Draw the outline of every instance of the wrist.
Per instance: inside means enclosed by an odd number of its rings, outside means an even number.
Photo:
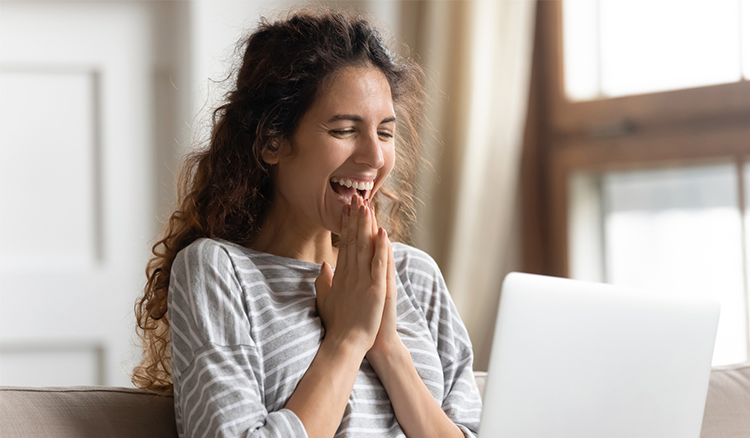
[[[404,370],[408,366],[413,366],[410,353],[399,337],[397,336],[389,342],[383,342],[379,343],[367,352],[366,357],[368,361],[376,372],[381,380],[389,379],[392,370]]]
[[[357,368],[366,354],[368,347],[365,343],[353,336],[343,337],[330,336],[326,335],[321,342],[320,353],[328,357],[336,359],[338,361],[357,363]]]

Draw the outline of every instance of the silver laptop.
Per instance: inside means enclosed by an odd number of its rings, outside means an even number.
[[[511,272],[504,281],[489,366],[479,438],[698,438],[700,434],[719,313],[719,301],[707,299],[665,297],[658,294],[601,284]]]

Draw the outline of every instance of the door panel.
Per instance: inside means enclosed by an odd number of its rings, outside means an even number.
[[[151,5],[147,2],[4,2],[0,2],[0,385],[53,385],[98,384],[130,386],[128,373],[135,361],[133,304],[142,287],[148,242],[153,233],[152,173],[149,158],[152,153],[151,100]]]
[[[2,203],[0,215],[0,264],[7,270],[65,263],[69,268],[91,269],[100,258],[101,237],[98,231],[101,227],[100,203],[97,177],[100,173],[98,130],[96,113],[97,85],[96,74],[92,72],[38,71],[20,69],[14,72],[0,72],[0,197]],[[54,220],[49,219],[54,211]]]

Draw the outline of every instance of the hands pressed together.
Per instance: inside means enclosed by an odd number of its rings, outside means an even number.
[[[317,304],[319,313],[326,331],[326,337],[338,344],[345,345],[370,356],[380,353],[384,354],[401,345],[396,330],[396,312],[397,292],[395,278],[395,265],[391,243],[384,229],[378,227],[373,209],[361,197],[354,195],[350,206],[344,206],[336,270],[335,275],[330,265],[324,262],[316,282]]]
[[[409,438],[430,437],[463,437],[462,433],[441,408],[427,388],[416,370],[409,353],[396,331],[396,313],[397,293],[393,249],[385,230],[379,228],[372,208],[358,196],[353,196],[351,205],[344,207],[335,275],[330,265],[324,262],[315,284],[318,311],[326,332],[318,353],[286,406],[299,417],[310,437],[330,437],[335,434],[356,379],[363,357],[367,358],[387,393],[401,429]]]

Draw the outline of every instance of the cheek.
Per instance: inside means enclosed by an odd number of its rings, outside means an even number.
[[[313,171],[314,167],[310,166],[301,166],[299,162],[295,160],[294,162],[287,162],[279,164],[273,180],[276,191],[287,200],[294,203],[306,202],[310,201],[314,188],[319,185],[312,182],[318,180]]]

